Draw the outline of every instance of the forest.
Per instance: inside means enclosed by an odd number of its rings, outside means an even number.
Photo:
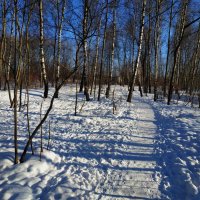
[[[200,198],[200,157],[198,153],[200,149],[200,80],[200,2],[196,0],[0,0],[0,164],[0,196],[4,199],[192,199],[196,200]]]

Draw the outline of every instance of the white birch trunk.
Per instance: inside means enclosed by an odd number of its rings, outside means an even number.
[[[92,94],[93,86],[94,88],[94,98],[95,100],[96,90],[96,81],[97,67],[98,61],[99,51],[99,47],[100,35],[101,23],[102,19],[100,19],[99,22],[98,29],[97,42],[96,47],[95,60],[93,72],[93,78],[92,82],[90,95]]]
[[[39,9],[40,25],[40,59],[41,69],[42,77],[44,84],[45,87],[44,92],[44,98],[47,98],[48,94],[48,85],[46,69],[45,64],[44,47],[44,35],[43,18],[43,4],[42,0],[39,0]]]
[[[138,68],[139,66],[141,54],[143,40],[144,30],[144,22],[145,14],[146,4],[146,0],[143,0],[142,12],[141,23],[140,32],[139,45],[138,50],[137,57],[134,70],[132,75],[132,79],[130,84],[128,98],[127,97],[127,102],[131,102],[133,90],[134,86],[137,73]]]
[[[59,24],[58,22],[59,29],[58,32],[58,44],[57,59],[57,66],[56,81],[55,87],[57,88],[60,77],[60,66],[61,54],[60,56],[61,52],[61,44],[62,30],[62,26],[64,18],[65,6],[65,2],[66,2],[65,0],[61,3],[63,3],[61,17],[61,19],[58,19]],[[59,8],[58,4],[59,4],[57,0],[58,18],[59,16]],[[56,98],[58,98],[58,92],[56,95]]]

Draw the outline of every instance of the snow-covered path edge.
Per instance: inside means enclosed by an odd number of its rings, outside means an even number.
[[[162,177],[160,185],[160,190],[166,199],[173,199],[180,200],[184,199],[195,200],[199,200],[200,198],[200,130],[200,113],[198,108],[186,107],[183,102],[179,102],[179,105],[175,104],[170,105],[170,106],[163,102],[153,102],[151,96],[149,97],[145,97],[142,101],[150,105],[155,115],[155,124],[157,127],[158,132],[157,145],[157,155],[159,155],[158,163],[158,167]]]

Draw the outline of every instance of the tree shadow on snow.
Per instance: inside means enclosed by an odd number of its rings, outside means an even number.
[[[157,131],[158,135],[157,140],[157,155],[159,155],[157,162],[161,167],[161,173],[163,178],[160,185],[160,189],[163,194],[168,196],[171,199],[175,199],[179,200],[186,199],[191,199],[195,200],[200,199],[200,194],[194,195],[193,190],[189,184],[186,174],[189,173],[192,179],[197,179],[195,170],[195,165],[193,166],[189,163],[188,157],[195,157],[199,158],[200,144],[198,137],[199,133],[194,130],[197,134],[189,138],[188,131],[195,128],[187,124],[178,119],[184,116],[185,118],[194,117],[191,115],[183,114],[177,117],[168,115],[166,116],[161,114],[159,109],[159,105],[152,105],[153,103],[147,103],[151,106],[154,111],[155,119],[156,119],[154,123],[157,127]],[[159,103],[162,108],[171,109],[170,106]],[[196,149],[198,151],[191,151],[191,147]],[[184,173],[184,169],[186,173]]]

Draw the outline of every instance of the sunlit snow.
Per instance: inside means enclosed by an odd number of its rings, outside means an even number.
[[[33,141],[35,155],[31,157],[31,150],[28,154],[26,162],[13,166],[14,155],[13,132],[13,112],[9,105],[7,91],[1,91],[0,108],[0,199],[45,199],[85,199],[94,200],[99,199],[103,200],[118,199],[192,199],[196,200],[200,198],[200,109],[186,106],[181,103],[168,106],[163,102],[154,103],[151,95],[141,98],[138,91],[134,92],[132,103],[126,102],[127,94],[127,87],[115,86],[115,98],[116,110],[114,114],[112,98],[109,100],[104,98],[99,102],[93,99],[85,103],[83,94],[78,94],[78,109],[77,116],[74,116],[75,96],[75,85],[68,85],[60,90],[59,98],[55,100],[53,109],[43,127],[44,149],[41,162],[39,157],[40,151],[40,131]],[[43,99],[41,98],[43,91],[39,89],[30,89],[30,126],[33,131],[40,120],[40,106]],[[28,137],[26,114],[26,105],[19,113],[19,153],[20,156]],[[48,106],[51,98],[47,98],[43,103],[42,112],[43,116]],[[47,150],[49,127],[49,121],[51,132],[50,148]],[[52,96],[53,88],[50,93]]]

